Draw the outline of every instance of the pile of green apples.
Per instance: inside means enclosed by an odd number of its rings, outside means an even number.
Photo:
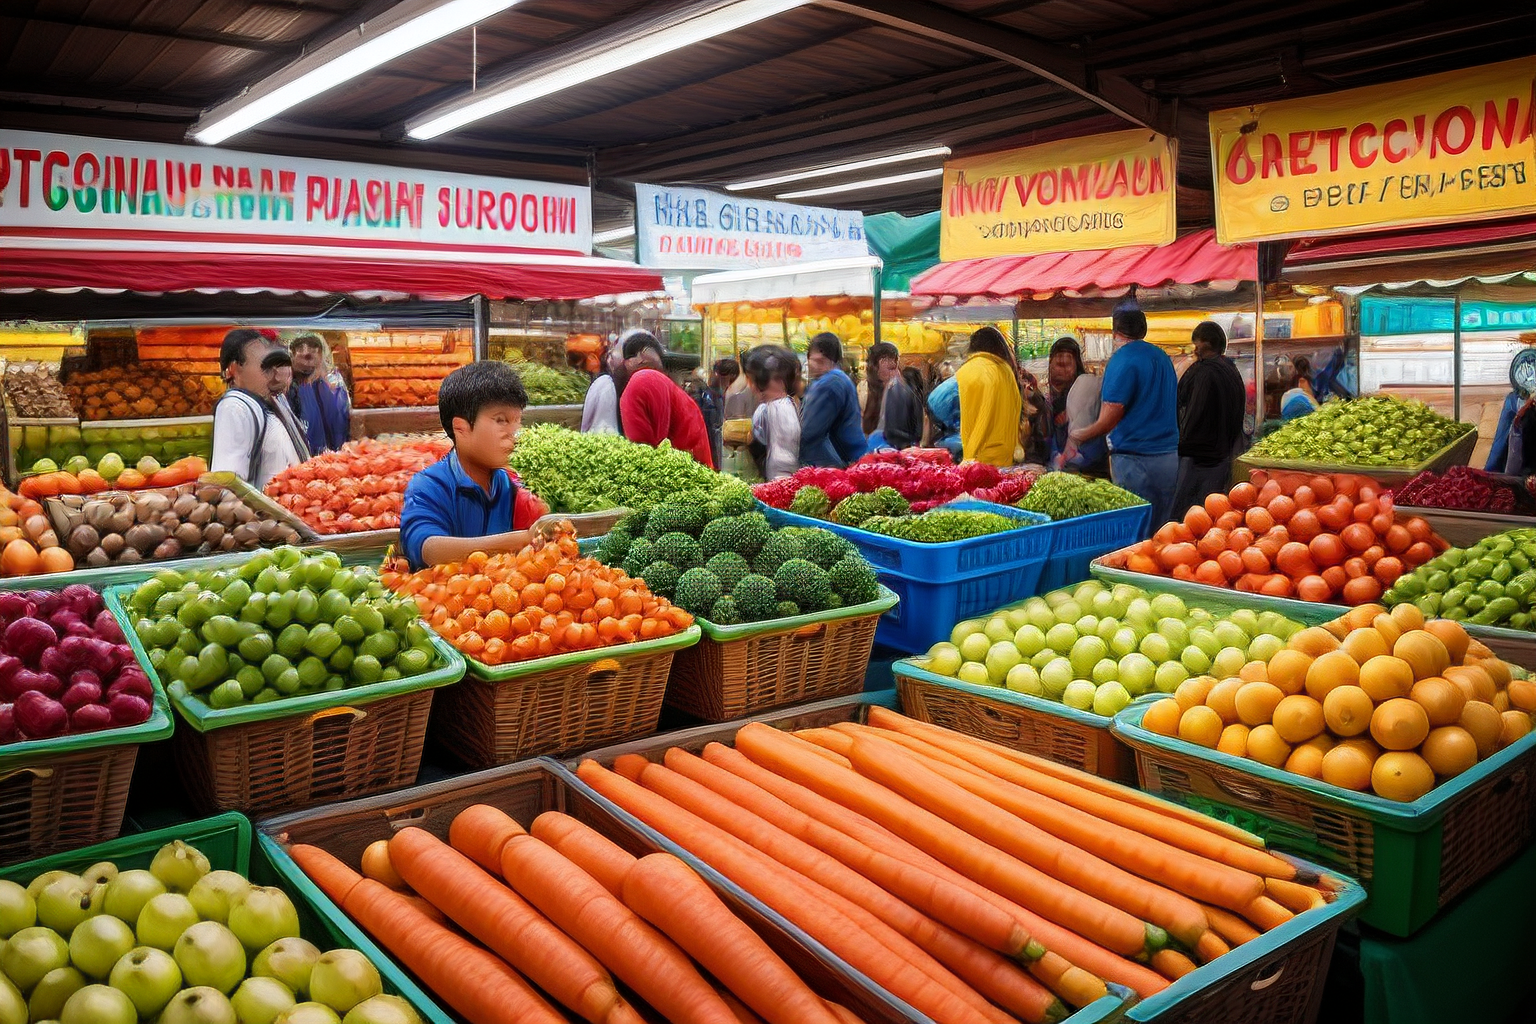
[[[1201,607],[1190,608],[1176,594],[1151,594],[1128,584],[1108,585],[1092,580],[1000,609],[988,618],[962,621],[953,628],[950,641],[936,644],[915,664],[929,671],[975,685],[1003,687],[1104,716],[1113,716],[1134,698],[1155,691],[1171,694],[1187,678],[1209,674],[1221,678],[1236,676],[1249,661],[1267,662],[1302,625],[1275,612],[1238,609],[1223,617]]]
[[[136,1024],[140,1020],[171,1024],[420,1024],[420,1018],[404,999],[383,994],[380,973],[361,952],[344,948],[323,952],[301,937],[297,909],[281,889],[255,885],[235,871],[211,870],[209,860],[191,845],[175,840],[158,850],[148,869],[119,869],[111,862],[98,862],[79,874],[58,870],[43,872],[26,885],[0,880],[0,1024]]]

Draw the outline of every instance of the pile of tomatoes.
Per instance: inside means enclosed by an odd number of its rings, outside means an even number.
[[[266,494],[294,513],[320,534],[352,533],[398,527],[404,492],[409,479],[418,471],[442,459],[452,447],[445,437],[401,442],[387,442],[371,439],[350,442],[335,452],[326,452],[275,475],[265,487]]]
[[[1422,517],[1399,518],[1389,494],[1369,478],[1342,474],[1315,476],[1254,470],[1249,479],[1190,508],[1181,520],[1164,524],[1151,539],[1131,547],[1123,563],[1128,570],[1271,596],[1359,605],[1376,601],[1400,576],[1426,562],[1449,546]]]
[[[383,568],[381,580],[397,592],[414,597],[427,623],[465,655],[486,664],[494,665],[671,636],[693,625],[692,615],[650,592],[644,582],[590,558],[581,557],[574,535],[567,531],[537,550],[527,547],[515,554],[474,552],[463,561],[427,568],[412,574],[402,560]]]

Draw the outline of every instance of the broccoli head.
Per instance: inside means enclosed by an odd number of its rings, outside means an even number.
[[[684,570],[702,565],[703,559],[698,541],[687,534],[680,532],[672,532],[663,535],[656,540],[653,557],[673,564]]]
[[[812,518],[825,519],[830,515],[832,506],[829,497],[823,489],[812,485],[803,487],[796,491],[788,509],[791,513]]]
[[[723,594],[721,582],[715,574],[706,568],[696,567],[683,572],[676,585],[674,599],[676,604],[695,615],[706,615]]]
[[[793,558],[784,562],[776,572],[774,578],[779,601],[794,601],[803,607],[814,610],[822,607],[830,593],[830,586],[826,572],[809,560],[802,558]]]
[[[674,593],[682,571],[672,563],[657,560],[653,562],[641,571],[640,576],[653,594],[671,598]]]
[[[622,565],[623,570],[629,577],[639,577],[643,569],[654,560],[654,542],[644,537],[640,537],[631,542]]]
[[[734,625],[743,622],[736,602],[732,596],[728,594],[719,598],[714,604],[705,618],[716,625]]]
[[[769,538],[771,528],[766,518],[756,511],[716,520],[706,526],[701,537],[701,547],[704,558],[709,558],[723,551],[732,551],[749,559],[755,556]]]
[[[776,607],[776,611],[775,618],[787,618],[797,616],[801,614],[801,608],[793,601],[779,601]]]
[[[820,529],[806,529],[801,536],[807,558],[824,569],[829,569],[844,557],[859,554],[853,544],[828,530]]]
[[[603,539],[597,548],[596,557],[606,565],[620,565],[624,560],[633,541],[633,537],[628,530],[616,526]]]
[[[851,605],[867,603],[876,599],[879,593],[879,587],[875,572],[864,559],[856,555],[852,555],[837,562],[828,573],[829,583],[834,593],[843,599],[843,603]]]
[[[744,557],[731,551],[724,551],[710,557],[705,567],[716,576],[724,591],[729,591],[744,577],[751,572],[750,564]]]
[[[893,488],[882,487],[873,492],[853,494],[839,502],[832,512],[832,519],[841,524],[857,527],[872,516],[904,516],[910,513],[910,505],[902,495]]]
[[[720,516],[739,516],[755,511],[756,503],[750,488],[744,484],[739,486],[728,486],[716,495],[714,502],[718,504]]]
[[[647,538],[655,540],[668,533],[680,532],[696,538],[705,525],[706,511],[703,504],[695,500],[680,500],[662,503],[651,510],[645,532]]]
[[[627,532],[632,538],[643,536],[647,524],[648,512],[644,510],[636,510],[629,512],[620,519],[616,525],[615,529],[621,529]]]
[[[773,617],[778,600],[776,585],[772,579],[764,575],[753,573],[746,576],[738,582],[731,592],[743,621],[757,621]]]

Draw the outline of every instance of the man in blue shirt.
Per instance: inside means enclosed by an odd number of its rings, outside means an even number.
[[[304,334],[293,340],[290,347],[294,380],[286,390],[286,399],[295,415],[304,426],[306,440],[312,453],[340,449],[350,438],[350,412],[347,393],[326,380],[323,372],[324,342],[318,335]]]
[[[857,460],[867,452],[867,444],[861,423],[861,413],[856,386],[841,368],[842,351],[839,339],[833,333],[823,332],[810,340],[807,360],[811,379],[802,403],[801,418],[800,461],[802,465],[841,468]]]
[[[1111,475],[1114,483],[1146,499],[1152,505],[1149,532],[1186,510],[1173,508],[1179,472],[1177,402],[1177,377],[1171,360],[1161,349],[1145,341],[1148,320],[1140,310],[1130,309],[1115,311],[1112,321],[1116,349],[1107,364],[1101,390],[1101,412],[1094,424],[1071,431],[1065,457],[1070,461],[1080,444],[1108,434]]]
[[[405,491],[400,527],[401,547],[413,570],[427,566],[461,561],[476,550],[491,553],[514,551],[543,540],[532,531],[536,521],[548,511],[539,499],[517,483],[505,465],[514,448],[528,396],[516,372],[500,361],[481,361],[464,366],[452,372],[440,386],[438,403],[444,430],[454,442],[454,449],[443,459],[413,476]]]

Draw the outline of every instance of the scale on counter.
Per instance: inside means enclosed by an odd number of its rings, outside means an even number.
[[[1512,389],[1523,397],[1529,397],[1536,393],[1536,348],[1527,347],[1515,355],[1511,363],[1509,377]]]

